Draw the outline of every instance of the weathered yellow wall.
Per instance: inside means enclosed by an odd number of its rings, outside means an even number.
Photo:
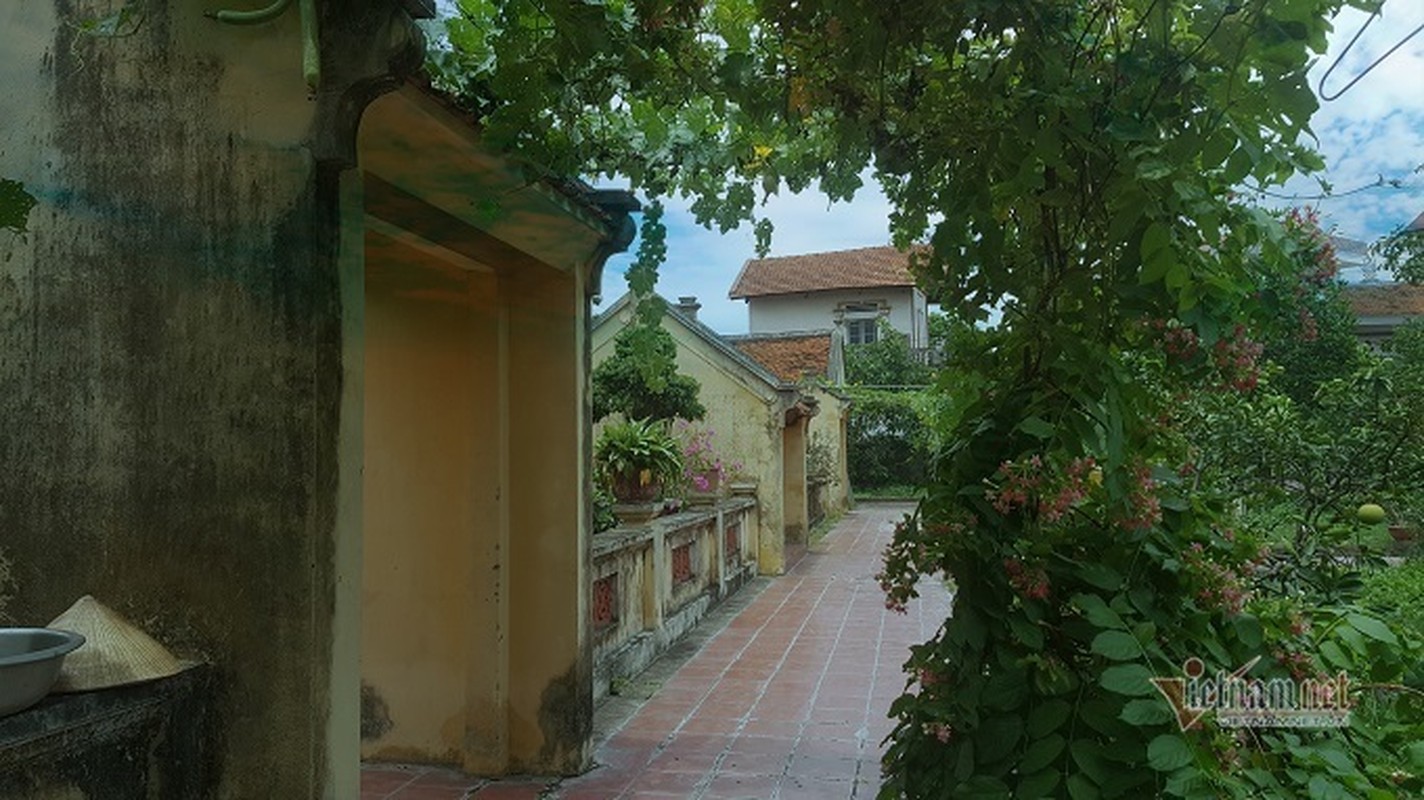
[[[368,710],[363,750],[370,758],[452,763],[479,774],[576,772],[587,767],[592,723],[592,650],[587,631],[589,594],[585,271],[605,233],[568,199],[524,180],[510,164],[490,156],[466,121],[409,86],[374,103],[362,124],[361,155],[367,178],[366,458],[362,667]],[[489,228],[469,198],[498,195],[508,214]]]
[[[845,511],[850,505],[847,453],[844,437],[846,420],[848,416],[848,402],[837,395],[822,388],[813,388],[808,393],[818,401],[818,413],[809,421],[807,447],[814,441],[824,441],[830,445],[836,458],[835,479],[828,487],[829,511]]]
[[[496,653],[498,628],[488,616],[478,614],[497,591],[494,566],[498,537],[495,471],[499,460],[496,368],[497,316],[492,310],[493,275],[422,264],[420,255],[408,250],[398,276],[385,269],[367,283],[366,305],[363,638],[361,669],[368,699],[384,705],[391,728],[363,748],[369,757],[462,764],[469,707],[467,672],[471,640]]]
[[[569,773],[585,768],[591,717],[591,648],[586,636],[588,555],[583,501],[581,291],[576,277],[552,271],[501,275],[421,265],[421,255],[409,252],[367,284],[365,391],[366,453],[362,674],[367,702],[379,710],[363,750],[367,758],[453,764],[482,775],[526,771]],[[382,253],[403,252],[385,241]]]
[[[714,432],[713,445],[724,460],[741,460],[744,469],[758,484],[758,506],[757,537],[747,545],[757,553],[758,571],[764,574],[779,574],[785,570],[784,538],[782,432],[783,421],[782,400],[775,390],[709,348],[696,335],[670,317],[665,317],[663,324],[677,343],[678,370],[700,383],[700,399],[707,411],[705,422]],[[593,358],[595,365],[614,353],[613,339],[631,317],[632,309],[625,307],[616,320],[610,319],[593,332]]]
[[[585,401],[584,338],[587,322],[584,286],[577,274],[521,271],[511,276],[505,291],[509,299],[508,324],[509,538],[508,559],[510,626],[509,647],[509,758],[512,771],[574,773],[587,766],[592,725],[592,644],[587,632],[590,564],[584,437],[588,420]]]
[[[348,489],[361,464],[340,439],[349,405],[343,384],[347,315],[339,216],[359,100],[342,96],[356,83],[386,76],[396,52],[410,44],[405,13],[393,0],[320,2],[325,85],[315,98],[303,82],[296,10],[267,25],[241,28],[217,24],[197,0],[146,0],[121,36],[92,35],[93,23],[125,6],[108,0],[30,0],[0,5],[0,176],[20,180],[39,201],[26,236],[0,234],[0,417],[7,432],[0,450],[0,523],[19,587],[9,613],[28,623],[42,623],[88,592],[144,625],[181,655],[210,660],[216,666],[219,798],[348,796],[356,789],[354,749],[329,735],[351,704],[332,694],[351,635],[337,642],[337,584],[359,579],[338,570],[340,485]]]
[[[808,504],[806,478],[807,419],[802,417],[782,429],[783,482],[782,486],[784,523],[789,560],[799,557],[807,542],[808,532]]]

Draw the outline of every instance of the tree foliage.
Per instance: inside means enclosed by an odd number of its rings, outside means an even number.
[[[908,337],[882,320],[878,323],[877,339],[873,342],[845,345],[845,375],[847,383],[860,386],[905,388],[926,386],[933,381],[933,369],[910,348]]]
[[[1424,284],[1424,229],[1404,227],[1383,238],[1373,246],[1374,253],[1381,258],[1384,264],[1398,279],[1415,285]]]
[[[676,344],[671,334],[657,324],[649,325],[636,321],[619,332],[614,342],[615,352],[595,368],[592,375],[593,419],[599,420],[617,412],[629,420],[701,419],[707,411],[699,399],[700,385],[695,379],[676,371]]]
[[[1285,298],[1263,332],[1264,379],[1255,392],[1209,392],[1184,395],[1174,413],[1186,442],[1192,482],[1232,496],[1246,512],[1237,516],[1238,525],[1273,545],[1271,573],[1279,590],[1311,595],[1319,602],[1338,602],[1358,588],[1361,562],[1340,559],[1341,550],[1359,547],[1362,530],[1354,511],[1365,502],[1382,503],[1392,523],[1401,523],[1424,493],[1424,407],[1417,399],[1424,390],[1424,353],[1418,349],[1418,326],[1405,326],[1389,344],[1389,357],[1382,357],[1353,337],[1354,318],[1340,290],[1333,250],[1311,213],[1291,212],[1284,219],[1299,273],[1293,284],[1274,275],[1264,290]]]
[[[851,486],[857,489],[876,489],[886,487],[922,486],[927,476],[932,453],[931,428],[926,419],[925,398],[923,392],[852,387],[847,391],[852,400],[852,410],[847,427],[848,471]]]
[[[8,179],[0,178],[0,229],[9,230],[15,233],[22,233],[26,231],[29,213],[36,204],[35,198],[28,193],[20,183]]]
[[[1315,102],[1305,76],[1338,8],[1370,0],[941,0],[789,2],[785,0],[465,0],[438,65],[441,84],[461,92],[493,141],[559,173],[622,174],[653,197],[688,192],[699,221],[721,228],[753,220],[763,246],[770,227],[755,218],[758,198],[815,183],[832,198],[847,198],[870,166],[893,205],[892,235],[899,246],[928,240],[913,266],[932,299],[969,320],[1003,309],[995,337],[938,379],[955,393],[938,418],[940,446],[920,508],[897,531],[881,577],[892,608],[908,601],[921,574],[949,574],[957,587],[953,617],[909,656],[906,692],[891,709],[897,724],[885,761],[884,797],[1365,796],[1424,790],[1418,707],[1393,694],[1369,710],[1370,722],[1341,732],[1178,730],[1147,678],[1178,674],[1189,656],[1229,671],[1261,654],[1266,678],[1348,668],[1382,682],[1404,682],[1420,651],[1376,619],[1351,607],[1299,609],[1258,595],[1254,544],[1231,533],[1227,498],[1182,477],[1189,455],[1174,411],[1183,392],[1253,392],[1259,374],[1259,332],[1287,302],[1264,288],[1300,276],[1297,248],[1284,225],[1234,193],[1243,182],[1269,186],[1322,163],[1304,143]]]

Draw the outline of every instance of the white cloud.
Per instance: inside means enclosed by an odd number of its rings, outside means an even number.
[[[1424,172],[1417,171],[1424,163],[1424,34],[1419,34],[1384,60],[1335,101],[1323,102],[1311,122],[1318,139],[1316,146],[1326,158],[1327,168],[1321,176],[1332,185],[1335,196],[1322,199],[1272,200],[1271,205],[1315,205],[1321,210],[1324,224],[1353,239],[1372,240],[1410,221],[1424,210]],[[1412,30],[1424,23],[1424,2],[1386,2],[1380,18],[1373,21],[1331,73],[1324,92],[1337,93]],[[1348,8],[1335,19],[1327,53],[1311,69],[1311,84],[1319,90],[1321,79],[1369,17],[1365,12]],[[1320,192],[1313,178],[1296,178],[1287,184],[1286,194],[1314,195]],[[1349,194],[1344,193],[1380,181],[1401,180],[1403,187],[1380,186]]]

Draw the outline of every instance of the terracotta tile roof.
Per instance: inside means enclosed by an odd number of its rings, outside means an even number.
[[[813,334],[752,336],[729,337],[732,344],[745,355],[759,363],[784,382],[795,383],[807,376],[826,377],[829,371],[830,333]]]
[[[1406,284],[1391,283],[1387,284],[1360,284],[1350,285],[1345,288],[1344,294],[1352,310],[1357,317],[1371,317],[1424,316],[1424,286],[1414,286]]]
[[[747,260],[728,294],[731,299],[848,288],[864,288],[888,286],[913,286],[915,281],[908,270],[908,255],[889,246],[882,246],[849,250]]]

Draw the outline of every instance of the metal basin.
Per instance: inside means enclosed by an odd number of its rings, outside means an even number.
[[[64,657],[84,643],[84,637],[72,632],[43,628],[0,628],[0,717],[17,712],[36,703],[48,693],[58,676]]]

